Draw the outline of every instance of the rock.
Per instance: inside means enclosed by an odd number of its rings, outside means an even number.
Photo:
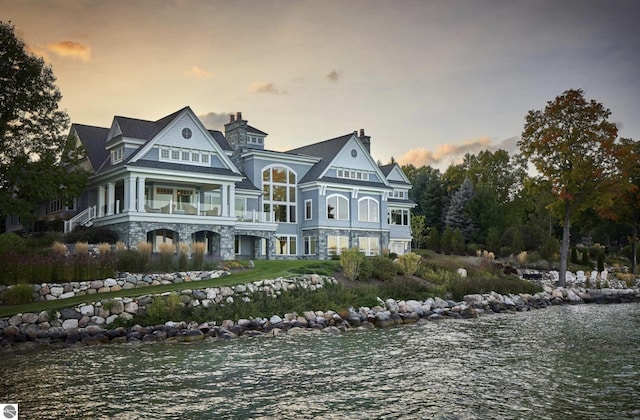
[[[124,303],[120,300],[116,300],[112,301],[112,306],[110,310],[111,314],[119,315],[120,314],[124,312]]]
[[[90,282],[90,288],[95,289],[99,289],[104,286],[104,281],[102,280],[95,280]]]
[[[85,305],[81,307],[80,310],[81,315],[94,316],[95,312],[95,309],[93,305]]]
[[[111,287],[117,285],[117,281],[115,279],[111,278],[108,278],[103,281],[103,286],[107,287]]]
[[[64,293],[64,288],[59,286],[55,286],[50,288],[51,292],[50,294],[54,297],[57,298]]]
[[[33,313],[26,313],[22,314],[22,322],[29,324],[35,324],[38,322],[39,318],[39,316],[37,314]]]
[[[67,319],[63,322],[62,327],[63,329],[67,330],[76,329],[78,328],[79,320],[77,319]]]
[[[82,316],[80,312],[75,309],[71,308],[65,308],[60,311],[60,316],[62,320],[73,319],[79,320]]]
[[[435,297],[433,307],[436,308],[446,308],[448,307],[448,303],[444,300],[438,297]]]
[[[275,324],[279,324],[283,322],[283,320],[280,316],[276,315],[274,315],[270,318],[270,322],[275,325]]]
[[[128,303],[124,305],[124,312],[130,313],[131,314],[135,314],[137,313],[139,308],[137,303],[135,302],[128,302]]]

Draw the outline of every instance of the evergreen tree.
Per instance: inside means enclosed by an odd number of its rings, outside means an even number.
[[[439,231],[436,227],[431,227],[429,230],[429,234],[427,240],[427,248],[435,252],[440,252],[441,248],[441,239]]]
[[[451,253],[452,248],[452,244],[453,230],[450,226],[446,226],[441,236],[441,249],[442,253],[448,254]]]
[[[466,240],[471,239],[476,229],[474,224],[466,208],[474,196],[474,188],[471,182],[467,177],[463,182],[456,192],[451,197],[445,218],[445,225],[450,227],[453,229],[460,228]]]
[[[453,253],[459,254],[461,255],[465,253],[465,239],[463,234],[460,228],[454,229],[451,241],[451,246]]]

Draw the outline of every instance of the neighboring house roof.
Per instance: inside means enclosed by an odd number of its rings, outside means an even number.
[[[293,154],[308,155],[320,158],[321,160],[311,168],[299,182],[302,183],[317,180],[322,174],[337,154],[346,144],[350,140],[354,134],[350,133],[342,136],[294,149],[288,151],[285,153]]]
[[[87,157],[94,171],[98,170],[109,156],[109,152],[106,150],[105,145],[109,129],[107,128],[78,124],[72,124],[71,130],[75,132],[83,145],[87,154]]]
[[[380,169],[385,176],[386,177],[389,175],[395,166],[396,164],[394,163],[389,164],[380,166],[379,165]]]

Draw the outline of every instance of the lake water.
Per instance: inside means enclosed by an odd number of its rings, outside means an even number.
[[[640,304],[562,306],[511,315],[493,315],[474,320],[449,320],[370,331],[355,331],[336,336],[318,332],[226,341],[212,340],[190,344],[111,345],[96,347],[75,347],[0,354],[0,403],[19,403],[20,418],[102,418],[145,419],[158,418],[357,419],[424,418],[433,419],[613,419],[640,418]]]

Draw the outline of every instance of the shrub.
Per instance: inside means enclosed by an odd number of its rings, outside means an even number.
[[[364,257],[357,247],[353,247],[349,249],[342,251],[340,255],[340,265],[342,268],[343,275],[349,280],[351,281],[355,280],[358,276]],[[386,257],[385,260],[390,261]]]
[[[193,267],[197,270],[202,268],[204,260],[204,257],[206,249],[206,244],[203,242],[196,242],[192,244],[192,263]]]
[[[475,278],[468,277],[455,279],[450,285],[450,290],[453,298],[460,301],[466,294],[487,293],[494,291],[500,294],[513,294],[526,293],[533,294],[542,290],[541,287],[533,283],[519,278],[515,276],[500,275],[498,276]]]
[[[89,250],[89,244],[86,242],[76,242],[75,245],[75,252],[78,254],[88,254]]]
[[[117,241],[115,244],[115,248],[116,252],[123,251],[127,249],[127,247],[125,243],[121,241]]]
[[[162,324],[168,321],[175,321],[182,318],[182,314],[183,304],[181,303],[179,295],[173,293],[165,297],[156,296],[151,304],[147,305],[145,314],[142,316],[147,326],[148,325],[153,325]]]
[[[188,261],[189,245],[185,242],[179,242],[178,247],[178,270],[183,271],[187,270],[188,265]]]
[[[106,242],[112,244],[118,240],[118,234],[110,229],[101,227],[91,227],[87,228],[81,227],[65,235],[65,240],[67,243],[82,242],[87,242],[91,244],[96,244],[102,242]]]
[[[0,235],[0,254],[2,254],[11,251],[18,251],[23,247],[25,242],[23,238],[16,234],[11,232],[7,232]]]
[[[441,249],[443,253],[447,254],[451,253],[452,249],[452,243],[453,231],[451,227],[450,226],[446,226],[441,236]]]
[[[151,261],[152,244],[148,242],[144,241],[139,241],[137,244],[136,250],[139,256],[140,263],[144,272],[150,267]]]
[[[460,228],[456,228],[453,232],[451,239],[451,251],[462,256],[465,252],[465,239],[463,234]]]
[[[390,281],[394,279],[397,274],[398,270],[396,264],[388,258],[377,256],[376,257],[372,257],[370,261],[373,267],[373,276],[383,281]]]
[[[161,242],[158,247],[159,253],[159,265],[161,270],[170,271],[173,266],[173,259],[175,250],[175,246],[171,243],[165,242]]]
[[[572,249],[571,247],[570,262],[574,264],[578,264],[579,263],[578,259],[578,255],[577,250],[574,246]]]
[[[604,254],[603,252],[599,252],[597,258],[597,269],[599,273],[602,273],[604,270]]]
[[[427,238],[427,248],[435,252],[440,252],[441,246],[441,241],[440,234],[437,228],[435,227],[431,227],[429,231],[429,234]]]
[[[366,280],[372,277],[374,269],[370,259],[365,257],[366,258],[363,258],[359,273],[357,277],[358,280]]]
[[[33,286],[26,284],[19,284],[7,289],[4,296],[4,299],[7,305],[16,305],[25,304],[33,302]]]
[[[421,257],[413,252],[399,256],[397,261],[401,268],[401,270],[405,276],[410,276],[414,274],[419,268],[421,264]]]
[[[388,257],[390,260],[394,260],[398,258],[398,254],[393,252],[389,252],[391,253],[388,253]]]
[[[527,263],[528,256],[527,251],[521,251],[517,256],[517,260],[520,265],[523,266]]]
[[[587,249],[584,249],[582,253],[582,256],[581,265],[588,267],[591,267],[591,263]]]
[[[51,244],[51,249],[54,254],[61,256],[66,256],[68,252],[68,250],[67,246],[63,243],[59,241],[54,241],[52,245]]]

